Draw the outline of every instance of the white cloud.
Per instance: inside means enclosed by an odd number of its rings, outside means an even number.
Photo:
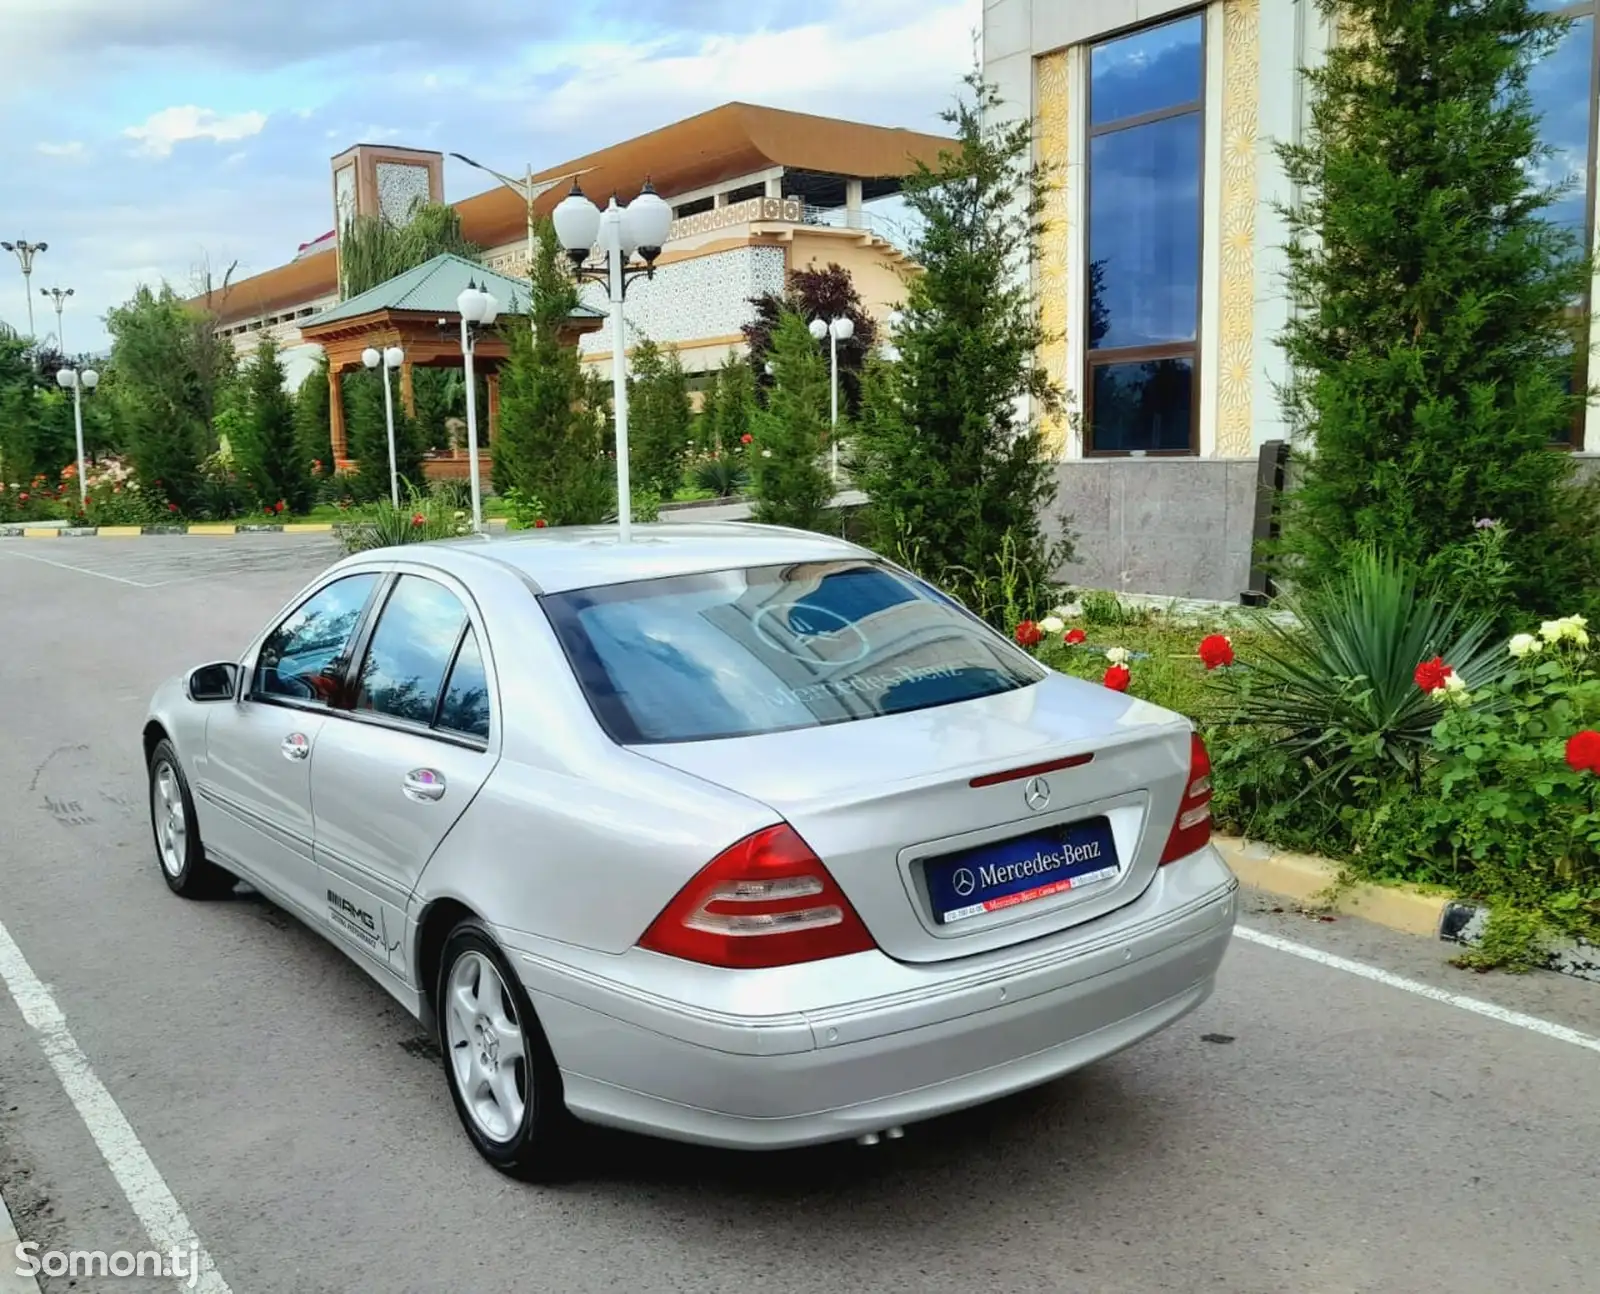
[[[596,104],[605,104],[610,119],[656,117],[661,125],[686,112],[708,107],[732,100],[928,129],[940,129],[932,114],[953,100],[961,76],[970,70],[973,32],[980,14],[972,0],[939,0],[872,16],[877,29],[848,31],[835,23],[816,22],[783,30],[706,37],[687,53],[664,53],[661,44],[635,41],[568,47],[559,54],[566,81],[544,97],[537,114],[542,128],[593,128]]]
[[[82,141],[73,140],[60,143],[46,142],[39,142],[36,146],[36,151],[43,155],[52,157],[75,158],[83,156],[85,152],[85,147]]]
[[[166,108],[154,113],[143,124],[126,128],[122,134],[139,142],[138,153],[155,157],[169,157],[176,144],[195,139],[207,139],[219,142],[237,141],[258,134],[266,124],[267,116],[257,110],[223,116],[212,109],[186,105]]]

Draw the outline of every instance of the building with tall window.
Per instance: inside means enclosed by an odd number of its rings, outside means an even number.
[[[1035,269],[1042,305],[1059,341],[1044,358],[1075,412],[1050,426],[1051,436],[1065,457],[1184,455],[1205,458],[1251,457],[1263,442],[1285,435],[1274,387],[1287,375],[1275,338],[1289,316],[1282,284],[1284,227],[1277,206],[1293,198],[1273,150],[1275,141],[1297,140],[1308,111],[1301,68],[1316,64],[1336,36],[1312,0],[989,0],[984,13],[984,66],[1010,111],[1036,120],[1036,158],[1056,169],[1045,237]],[[1552,153],[1539,178],[1572,186],[1549,214],[1593,242],[1595,105],[1600,85],[1596,0],[1541,0],[1537,7],[1570,14],[1575,22],[1561,45],[1535,68],[1529,85]],[[1591,410],[1573,445],[1600,452],[1600,410]]]
[[[1317,65],[1339,34],[1310,0],[986,0],[983,32],[983,63],[1009,114],[1034,120],[1035,158],[1052,169],[1043,236],[1032,271],[1050,342],[1041,361],[1066,394],[1065,411],[1044,427],[1062,462],[1062,493],[1080,534],[1078,574],[1093,582],[1148,591],[1235,597],[1248,577],[1260,447],[1288,437],[1276,389],[1289,375],[1277,337],[1291,316],[1283,284],[1285,228],[1279,209],[1295,197],[1275,154],[1275,142],[1300,139],[1309,104],[1301,68]],[[1549,214],[1594,244],[1596,192],[1594,166],[1600,50],[1596,0],[1539,5],[1575,19],[1562,44],[1533,70],[1529,85],[1551,154],[1538,178],[1572,186]],[[1589,407],[1570,447],[1600,452],[1600,408]]]

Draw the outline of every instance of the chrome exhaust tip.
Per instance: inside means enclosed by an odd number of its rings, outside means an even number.
[[[868,1132],[857,1137],[856,1142],[858,1146],[874,1146],[880,1143],[880,1137],[878,1133],[874,1132]]]
[[[895,1140],[903,1138],[905,1136],[903,1127],[895,1126],[886,1130],[884,1134],[889,1140]]]

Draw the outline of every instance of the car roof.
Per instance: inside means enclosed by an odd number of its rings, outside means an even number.
[[[470,581],[472,568],[486,560],[517,571],[540,591],[553,593],[636,580],[781,563],[871,557],[868,551],[844,540],[803,530],[738,522],[658,523],[633,525],[630,543],[621,543],[616,525],[547,528],[398,547],[361,554],[366,559],[411,560],[437,566]]]

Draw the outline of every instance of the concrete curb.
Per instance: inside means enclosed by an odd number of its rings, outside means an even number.
[[[230,536],[238,534],[275,533],[297,534],[336,532],[346,523],[316,522],[293,523],[194,523],[169,525],[81,527],[12,524],[0,525],[0,538],[48,539],[97,537],[108,538],[133,538],[153,536]],[[486,524],[490,530],[504,530],[508,524],[505,518],[489,518]]]
[[[39,1294],[39,1286],[35,1278],[18,1273],[15,1251],[21,1240],[4,1200],[0,1196],[0,1294]]]
[[[1244,884],[1348,916],[1355,916],[1407,933],[1434,938],[1441,937],[1444,910],[1452,901],[1448,894],[1432,894],[1413,887],[1362,882],[1339,886],[1339,865],[1318,857],[1279,851],[1263,843],[1220,836],[1214,841],[1226,862]]]
[[[1402,932],[1470,946],[1480,944],[1490,915],[1487,908],[1457,900],[1449,895],[1402,884],[1385,885],[1368,882],[1339,883],[1341,867],[1327,859],[1277,850],[1263,843],[1219,836],[1213,841],[1226,862],[1244,884],[1306,905],[1364,919]],[[1545,968],[1600,984],[1600,947],[1576,939],[1552,947]]]

